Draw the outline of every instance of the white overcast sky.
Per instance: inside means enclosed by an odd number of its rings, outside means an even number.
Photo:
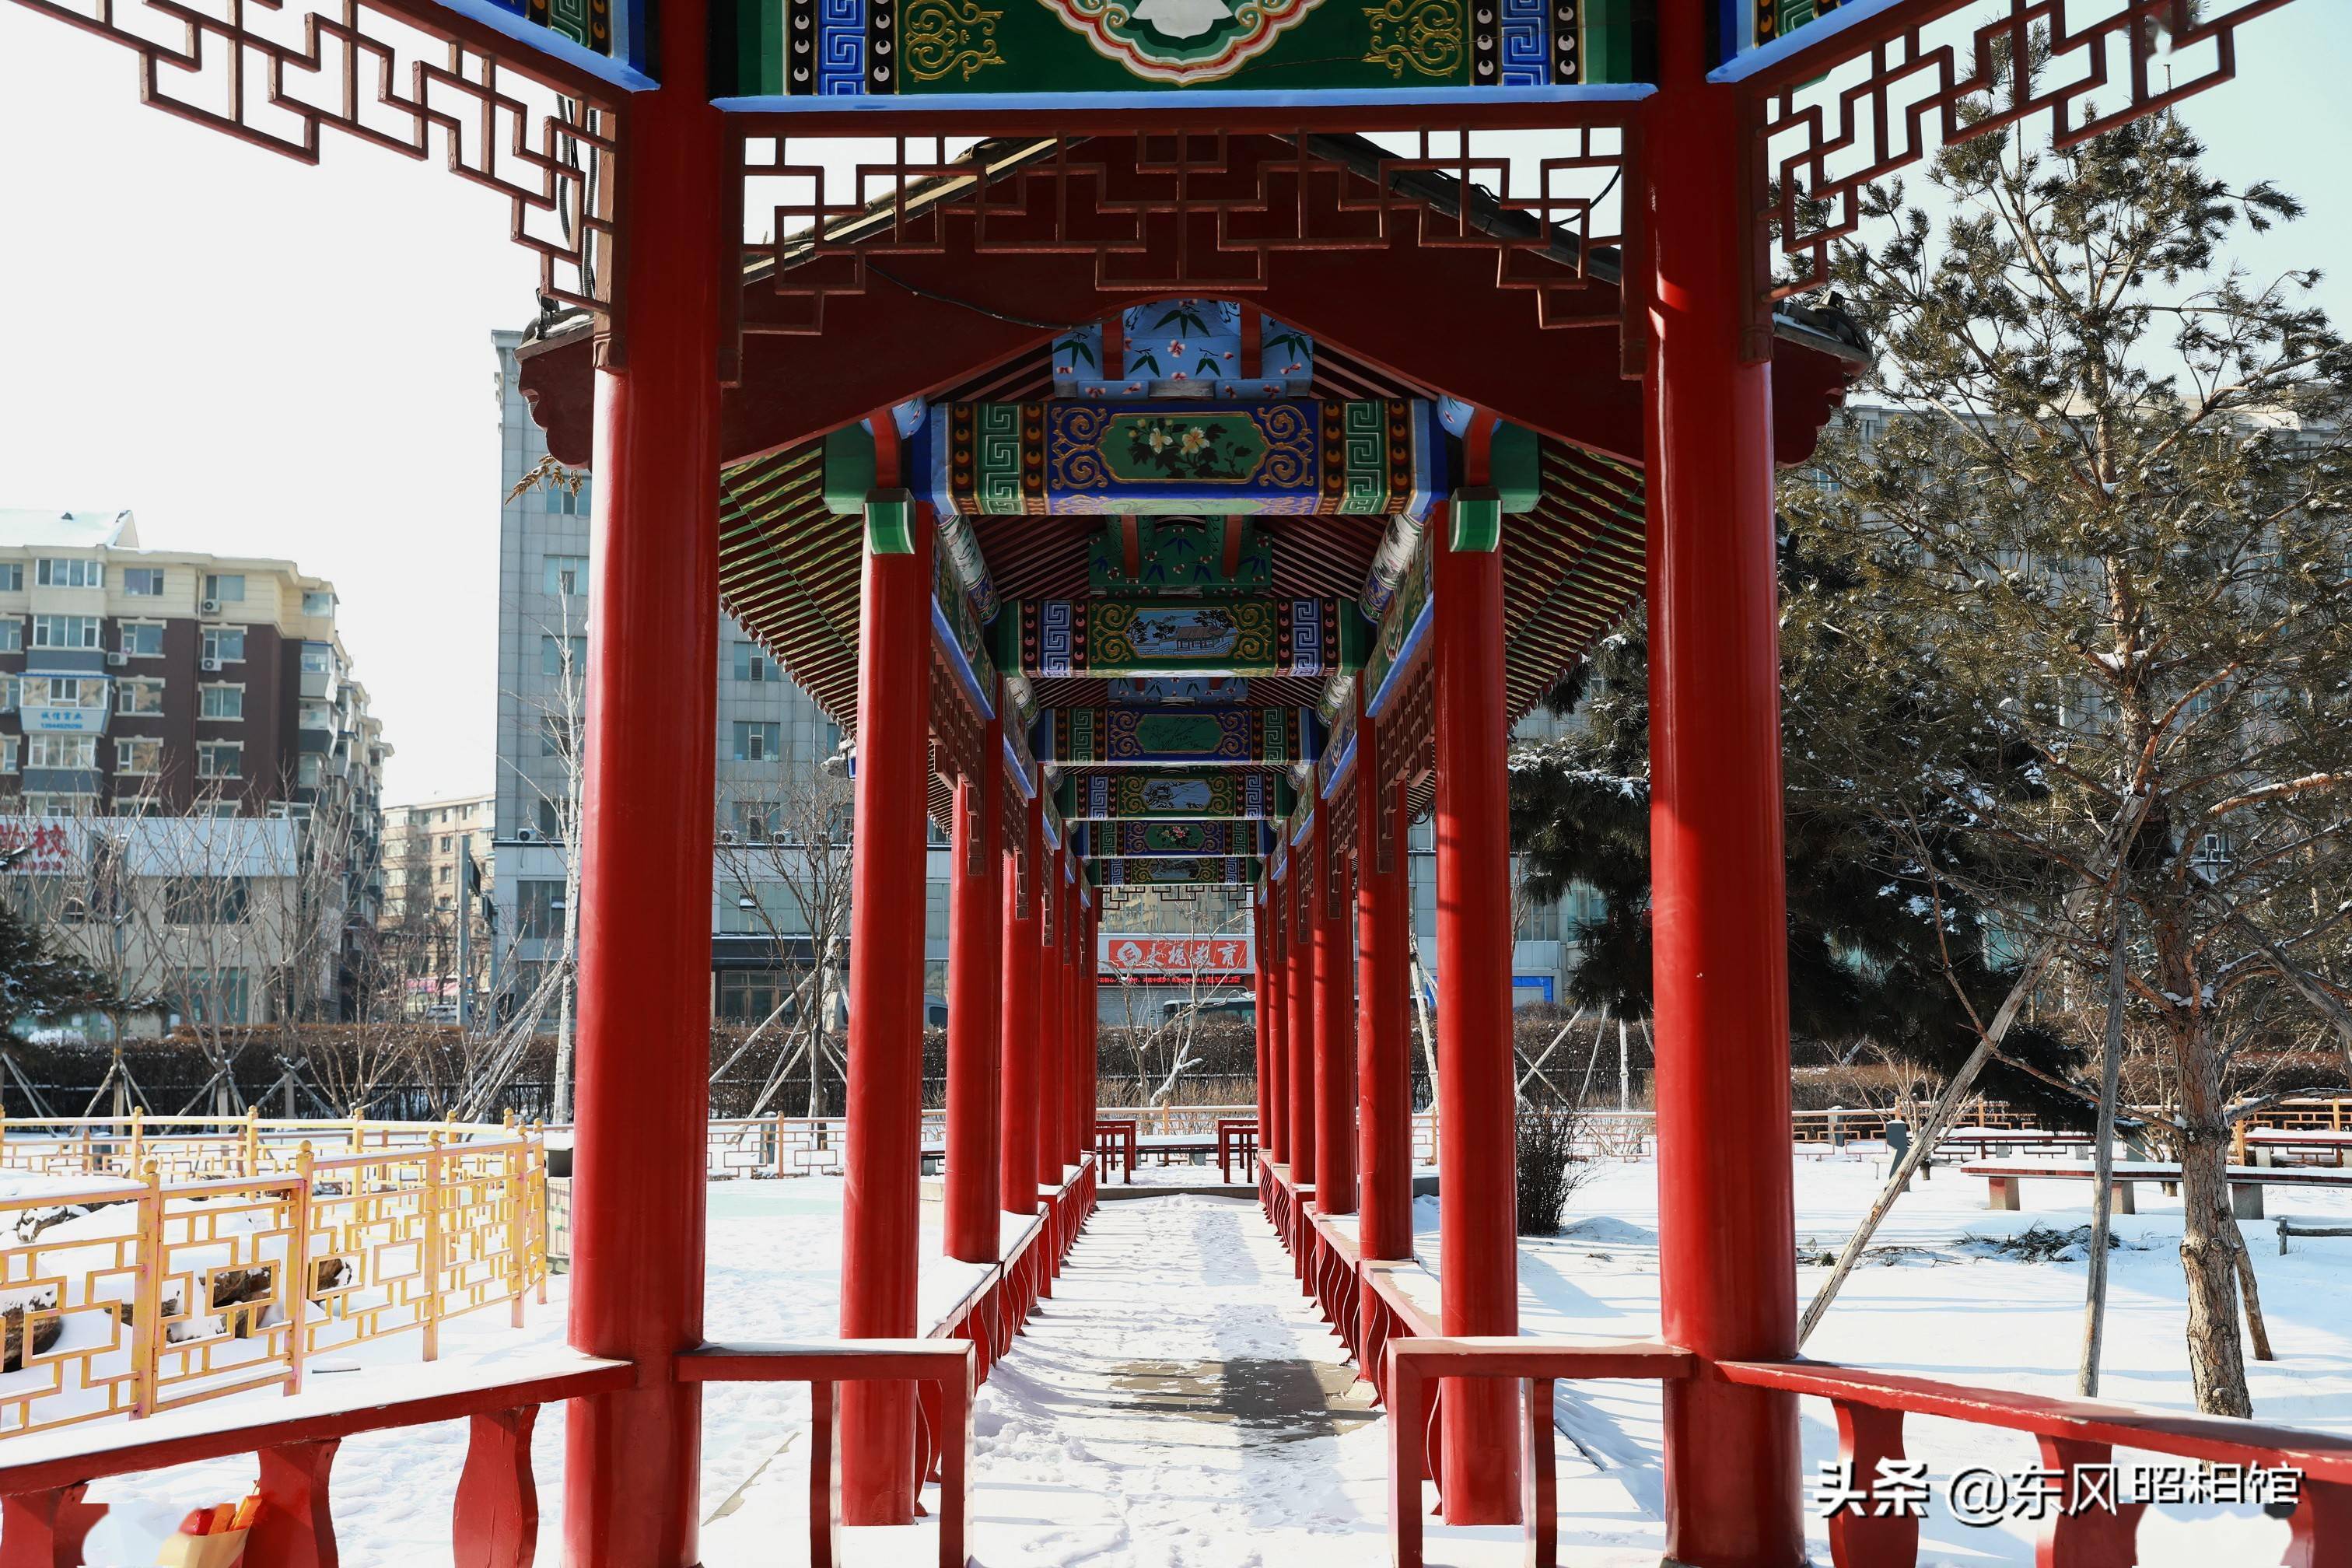
[[[442,170],[348,141],[330,140],[320,169],[250,149],[137,103],[136,59],[128,51],[0,0],[0,507],[133,509],[147,545],[290,558],[338,584],[345,642],[394,746],[387,800],[487,790],[492,786],[499,459],[489,331],[533,312],[534,265],[507,239],[504,202]],[[2213,168],[2231,180],[2277,179],[2313,208],[2297,230],[2247,251],[2253,263],[2342,268],[2352,253],[2352,2],[2303,0],[2244,30],[2240,81],[2191,102],[2186,114],[2213,145]],[[2337,319],[2352,318],[2352,283],[2332,277],[2325,293]]]

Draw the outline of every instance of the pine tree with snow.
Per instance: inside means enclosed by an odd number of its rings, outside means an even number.
[[[112,993],[102,978],[82,963],[50,951],[40,931],[18,913],[10,900],[0,899],[0,1008],[11,1031],[28,1022],[46,1022],[78,1012],[105,1012],[112,1004]]]
[[[1824,442],[1818,483],[1780,487],[1790,528],[1837,562],[1838,586],[1787,596],[1783,636],[1801,647],[1833,628],[1854,691],[1902,695],[1917,721],[1893,745],[1850,708],[1791,714],[1819,755],[1790,754],[1791,784],[1823,758],[1866,795],[1969,846],[1952,870],[1963,891],[2011,941],[2060,939],[2060,984],[2104,998],[2116,945],[2124,1021],[2154,1065],[2141,1079],[2181,1165],[2190,1370],[2201,1410],[2249,1415],[2238,1294],[2263,1352],[2254,1272],[2230,1206],[2226,1165],[2233,1126],[2295,1084],[2263,1072],[2284,1047],[2352,1035],[2343,974],[2352,877],[2352,353],[2311,298],[2315,272],[2254,280],[2225,260],[2231,237],[2296,217],[2294,200],[2265,184],[2237,191],[2201,171],[2202,146],[2176,117],[2158,117],[2058,151],[2007,132],[1944,151],[1927,173],[1937,219],[1893,184],[1872,192],[1864,228],[1886,237],[1843,251],[1835,276],[1883,351],[1874,388],[1898,410],[1870,440],[1851,430]]]

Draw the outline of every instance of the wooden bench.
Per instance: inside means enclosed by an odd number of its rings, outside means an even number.
[[[2228,1166],[2232,1214],[2242,1220],[2264,1218],[2263,1187],[2280,1185],[2352,1188],[2352,1169]],[[1979,1162],[1962,1166],[1962,1174],[1985,1177],[1989,1184],[1989,1208],[2013,1213],[2021,1207],[2020,1188],[2024,1179],[2075,1181],[2093,1181],[2096,1171],[2089,1164],[2023,1162],[2009,1163]],[[2175,1189],[2182,1178],[2179,1163],[2138,1161],[2116,1161],[2112,1168],[2116,1210],[2126,1214],[2137,1213],[2133,1192],[2135,1183],[2155,1181]]]

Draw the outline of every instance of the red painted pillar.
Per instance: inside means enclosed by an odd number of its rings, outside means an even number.
[[[1063,1179],[1065,1053],[1062,1034],[1060,925],[1067,918],[1066,889],[1062,879],[1063,849],[1050,849],[1043,858],[1040,877],[1041,915],[1037,1004],[1032,1024],[1038,1038],[1038,1114],[1033,1181],[1041,1187],[1058,1188]]]
[[[1325,1214],[1351,1214],[1357,1212],[1355,1109],[1357,1093],[1350,932],[1342,913],[1348,871],[1330,834],[1328,803],[1318,803],[1315,816],[1316,878],[1308,891],[1314,942],[1316,1041],[1317,1208]]]
[[[1265,1140],[1269,1121],[1269,1097],[1272,1081],[1272,1066],[1269,1054],[1270,997],[1267,950],[1268,934],[1267,902],[1262,884],[1252,901],[1252,938],[1255,1094],[1255,1107],[1261,1147],[1271,1159],[1271,1150]]]
[[[1001,1255],[998,1135],[1000,1024],[997,990],[1002,973],[1003,707],[1002,682],[992,695],[997,712],[984,727],[977,777],[959,777],[954,797],[950,868],[949,1014],[947,1053],[947,1119],[944,1168],[944,1239],[947,1255],[964,1261],[994,1262]]]
[[[1412,1253],[1408,931],[1410,907],[1401,792],[1381,790],[1381,722],[1364,714],[1358,722],[1356,760],[1358,885],[1355,933],[1358,948],[1359,1110],[1360,1158],[1359,1236],[1361,1257],[1375,1259],[1405,1259]]]
[[[1447,505],[1433,521],[1436,853],[1442,1328],[1445,1335],[1517,1334],[1515,1081],[1513,1068],[1503,584],[1501,549],[1454,550],[1451,539],[1454,508]],[[1444,1516],[1453,1523],[1507,1523],[1519,1519],[1518,1384],[1483,1380],[1448,1382],[1444,1388]]]
[[[1099,952],[1098,931],[1101,916],[1100,891],[1092,892],[1081,937],[1077,994],[1084,1047],[1086,1092],[1082,1098],[1083,1118],[1081,1131],[1082,1147],[1093,1147],[1099,1110]]]
[[[656,37],[671,67],[660,89],[636,95],[631,106],[631,153],[621,174],[616,297],[628,304],[625,353],[596,374],[594,576],[589,655],[582,890],[570,1343],[588,1354],[635,1360],[645,1371],[635,1388],[573,1403],[567,1422],[563,1531],[570,1559],[677,1568],[698,1562],[700,1389],[670,1377],[670,1357],[702,1341],[718,550],[719,289],[738,264],[738,237],[724,233],[726,139],[705,81],[706,5],[685,0],[662,9]]]
[[[1084,1059],[1084,1040],[1076,1006],[1076,949],[1083,931],[1084,911],[1077,882],[1074,877],[1063,884],[1068,903],[1058,954],[1060,965],[1057,995],[1061,1014],[1065,1067],[1063,1112],[1063,1146],[1065,1165],[1079,1163],[1084,1156],[1081,1102],[1087,1090]],[[1066,863],[1074,868],[1077,858],[1074,852]]]
[[[1287,882],[1279,879],[1269,879],[1265,907],[1267,927],[1265,940],[1266,971],[1265,974],[1267,1065],[1265,1116],[1262,1121],[1261,1142],[1271,1163],[1289,1168],[1288,947],[1290,942]]]
[[[1289,1010],[1287,1084],[1292,1181],[1302,1185],[1312,1185],[1318,1169],[1314,1058],[1315,1035],[1313,990],[1315,932],[1310,890],[1315,874],[1307,863],[1312,854],[1312,836],[1292,847],[1286,890],[1289,934],[1286,984]]]
[[[1756,177],[1731,89],[1706,86],[1705,26],[1696,3],[1659,7],[1660,89],[1647,160],[1654,279],[1649,374],[1648,599],[1651,642],[1654,1037],[1661,1217],[1662,1331],[1705,1358],[1783,1359],[1796,1352],[1796,1324],[1769,372],[1767,363],[1742,363],[1740,304],[1751,237],[1739,220],[1741,182]],[[1698,1568],[1790,1568],[1804,1562],[1797,1407],[1791,1396],[1697,1380],[1666,1387],[1664,1417],[1668,1556]]]
[[[1039,1209],[1035,1174],[1040,1070],[1036,1022],[1040,954],[1038,889],[1043,861],[1040,855],[1042,794],[1026,802],[1023,839],[1007,853],[1003,893],[1002,993],[1000,1000],[1001,1089],[1000,1203],[1006,1212],[1034,1215]]]
[[[919,1334],[917,1291],[923,1004],[932,525],[929,508],[886,490],[868,503],[861,597],[855,840],[852,886],[841,1331],[845,1337],[910,1337]],[[915,1501],[913,1384],[868,1383],[842,1388],[844,1519],[853,1525],[910,1523]]]

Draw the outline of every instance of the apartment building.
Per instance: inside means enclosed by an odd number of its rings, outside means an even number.
[[[383,896],[378,928],[382,956],[395,972],[410,1014],[453,1011],[461,987],[458,976],[461,950],[476,1005],[495,994],[500,935],[494,905],[477,896],[467,912],[471,924],[463,945],[457,940],[465,867],[470,857],[479,894],[489,894],[495,886],[493,836],[495,796],[486,794],[387,806],[383,815]]]
[[[566,886],[592,598],[590,577],[593,477],[545,470],[546,444],[518,387],[516,353],[522,333],[495,331],[501,437],[497,762],[492,825],[503,989],[524,994],[561,952],[569,913]],[[828,792],[813,782],[841,747],[842,731],[731,618],[721,615],[715,668],[718,771],[712,892],[714,1016],[763,1019],[814,954],[802,904],[786,885],[798,876],[786,839],[848,830],[845,808],[833,829],[802,820]],[[931,992],[944,992],[948,855],[935,832],[927,942]]]
[[[195,816],[289,819],[307,826],[300,840],[308,861],[339,870],[315,913],[341,931],[345,969],[375,921],[380,884],[382,769],[390,752],[337,633],[334,585],[284,561],[142,549],[132,513],[0,509],[0,816],[43,820]]]

